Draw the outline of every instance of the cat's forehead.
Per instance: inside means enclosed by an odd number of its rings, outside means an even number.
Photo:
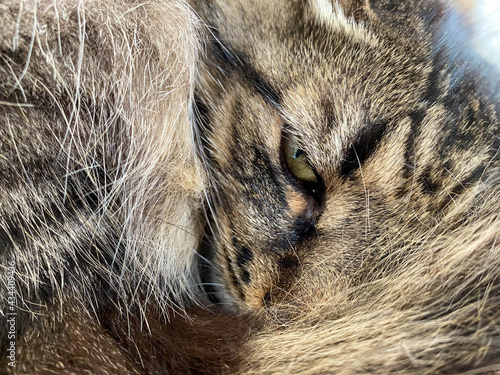
[[[344,9],[338,3],[327,0],[306,0],[308,1],[269,2],[257,1],[259,6],[253,7],[227,23],[219,24],[218,36],[223,44],[249,67],[264,79],[289,105],[284,110],[300,109],[296,116],[310,111],[312,116],[321,112],[330,120],[334,119],[336,111],[344,116],[346,107],[353,110],[362,107],[367,111],[374,110],[369,116],[383,116],[387,102],[391,102],[390,108],[396,110],[416,96],[422,79],[430,69],[426,45],[407,38],[398,37],[397,33],[388,36],[378,23],[372,24],[367,20],[359,20],[345,14],[348,1],[343,1]],[[239,28],[245,30],[246,38],[236,38],[233,31]],[[269,14],[269,22],[262,22],[261,13]],[[285,11],[281,8],[291,7],[289,3],[296,3],[293,10]],[[238,10],[242,5],[231,5]]]
[[[325,142],[338,143],[341,139],[346,142],[371,125],[398,121],[413,111],[421,100],[428,84],[426,76],[433,69],[429,61],[414,64],[415,60],[399,51],[389,49],[383,52],[369,48],[353,51],[341,51],[336,55],[323,55],[313,58],[297,56],[293,57],[296,71],[302,70],[303,74],[296,73],[295,77],[287,77],[277,69],[277,75],[268,80],[276,84],[281,95],[281,110],[285,121],[293,128],[300,129],[298,136],[304,139],[306,143],[313,143],[314,148],[321,147]],[[315,66],[315,71],[308,74],[310,66]]]
[[[258,6],[245,7],[241,0],[221,5],[219,12],[225,13],[237,10],[234,17],[227,17],[227,22],[218,23],[217,37],[221,44],[217,48],[223,72],[238,71],[229,79],[244,80],[246,90],[257,92],[279,110],[284,123],[294,132],[311,159],[317,158],[317,164],[323,162],[331,166],[342,157],[343,147],[347,147],[359,137],[359,133],[371,126],[397,121],[413,110],[425,90],[427,76],[432,67],[424,43],[418,43],[395,33],[388,35],[383,25],[346,15],[344,11],[337,3],[324,0],[307,0],[309,1],[271,2],[257,1]],[[262,13],[269,14],[269,22],[262,22]],[[234,34],[245,31],[245,39]]]

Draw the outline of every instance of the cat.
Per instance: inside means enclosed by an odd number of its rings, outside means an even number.
[[[495,71],[474,54],[460,35],[461,21],[451,5],[437,1],[213,0],[133,2],[17,2],[8,0],[0,6],[1,39],[0,88],[0,188],[0,226],[2,297],[1,346],[5,368],[12,373],[295,373],[299,374],[388,372],[425,373],[500,370],[499,316],[498,179],[498,85]]]
[[[264,320],[263,328],[243,345],[241,373],[283,373],[310,374],[333,373],[453,373],[480,368],[499,370],[500,349],[498,324],[500,257],[498,244],[499,119],[498,84],[491,68],[468,50],[460,37],[458,15],[443,3],[432,1],[239,1],[210,0],[197,2],[195,9],[209,26],[211,35],[205,67],[201,69],[196,94],[205,163],[209,172],[212,242],[203,252],[208,261],[204,279],[215,302],[245,312],[258,312]]]
[[[10,271],[2,268],[1,278],[3,286],[13,279],[16,285],[10,290],[17,299],[9,306],[7,290],[2,289],[2,317],[0,334],[2,353],[15,346],[10,360],[2,355],[6,368],[22,373],[66,372],[117,373],[136,367],[109,332],[114,320],[124,323],[152,304],[165,316],[170,309],[183,313],[185,302],[196,298],[195,252],[203,226],[201,217],[204,177],[195,156],[192,137],[190,111],[195,70],[200,48],[198,19],[184,1],[162,1],[143,4],[120,1],[88,2],[16,1],[6,0],[0,6],[1,43],[0,76],[0,141],[1,153],[0,244],[2,265],[13,265]],[[6,318],[15,318],[15,323],[8,327]],[[11,306],[17,315],[7,315]],[[11,327],[17,334],[11,338]]]

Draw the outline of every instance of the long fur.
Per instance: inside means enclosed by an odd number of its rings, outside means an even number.
[[[500,266],[500,255],[498,242],[499,222],[498,190],[485,195],[485,202],[479,205],[478,212],[467,221],[467,225],[437,236],[432,231],[423,238],[409,238],[419,244],[419,250],[408,259],[404,254],[416,250],[410,245],[401,248],[388,260],[381,260],[382,263],[401,262],[395,274],[375,275],[376,280],[322,299],[320,304],[308,309],[304,309],[292,320],[267,327],[246,344],[247,353],[241,373],[339,374],[370,373],[462,373],[472,369],[471,373],[488,373],[500,370],[499,357],[500,338],[498,329],[499,303],[498,271]]]
[[[165,1],[142,3],[107,1],[8,1],[0,3],[0,122],[1,162],[0,245],[3,269],[0,275],[2,284],[8,285],[8,264],[15,268],[18,352],[30,364],[26,372],[44,371],[44,355],[52,363],[68,361],[55,353],[66,344],[63,339],[31,362],[30,349],[23,349],[22,340],[26,339],[28,348],[33,347],[62,320],[71,320],[72,311],[79,311],[75,321],[82,320],[102,331],[97,320],[104,306],[112,304],[122,311],[124,325],[129,308],[143,315],[150,300],[165,314],[168,308],[183,312],[183,304],[197,295],[196,249],[201,236],[203,185],[203,174],[196,161],[191,116],[193,80],[199,53],[198,19],[184,1]],[[7,289],[2,289],[1,348],[8,347],[6,315],[9,311]],[[53,329],[62,332],[74,329],[69,326]],[[32,341],[28,339],[41,330],[42,335]],[[104,348],[114,340],[104,337]],[[82,350],[70,340],[71,350]]]
[[[12,373],[95,373],[99,374],[144,373],[328,374],[377,373],[476,373],[500,371],[500,288],[498,116],[498,85],[492,67],[478,62],[459,35],[462,19],[444,3],[430,0],[412,2],[303,0],[211,0],[95,1],[4,0],[0,7],[0,231],[1,284],[0,351],[6,354],[14,341],[15,367],[3,353],[0,364]],[[323,184],[312,192],[291,176],[281,153],[283,137],[296,137]],[[7,320],[15,316],[15,337],[11,337]]]

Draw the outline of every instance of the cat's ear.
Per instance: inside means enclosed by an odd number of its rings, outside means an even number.
[[[366,20],[367,19],[374,16],[374,14],[371,10],[369,0],[306,0],[308,8],[316,20],[326,20],[332,17],[332,15],[336,14],[339,7],[346,18],[352,18],[356,21]]]
[[[348,17],[353,17],[357,21],[365,19],[371,17],[372,13],[369,0],[338,0],[338,4],[343,11],[344,15]],[[334,3],[337,1],[333,0],[332,2]]]

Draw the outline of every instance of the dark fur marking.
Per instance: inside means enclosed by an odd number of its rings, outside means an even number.
[[[276,193],[276,197],[281,205],[287,205],[286,197],[283,191],[283,183],[279,177],[280,172],[276,165],[272,160],[267,149],[260,144],[258,140],[248,140],[249,136],[241,132],[239,128],[235,126],[232,129],[232,138],[230,146],[230,151],[234,161],[230,168],[226,172],[244,185],[251,186],[257,190],[259,186],[272,187]],[[233,121],[234,124],[240,123],[242,115],[238,105],[236,105],[232,111]],[[260,173],[253,173],[256,169]],[[257,201],[262,202],[261,197]]]
[[[262,97],[267,102],[276,108],[280,107],[281,99],[277,90],[271,86],[267,80],[258,72],[254,68],[248,60],[244,53],[236,51],[231,47],[230,43],[226,41],[222,42],[222,41],[216,30],[214,33],[216,37],[212,44],[214,52],[218,60],[227,66],[235,70],[251,84]]]
[[[452,187],[450,193],[452,196],[456,196],[461,194],[470,186],[476,182],[479,181],[484,171],[485,167],[484,165],[480,165],[474,169],[466,178],[460,181]]]
[[[298,267],[300,263],[298,258],[297,255],[293,254],[286,254],[278,259],[278,266],[283,269],[292,269]]]
[[[404,156],[405,162],[403,170],[403,177],[406,179],[412,179],[417,167],[415,164],[416,152],[415,143],[420,134],[420,127],[427,114],[427,108],[435,103],[443,93],[440,87],[441,66],[440,62],[441,54],[437,52],[436,59],[436,63],[434,67],[427,77],[429,84],[426,91],[422,97],[423,101],[425,104],[425,108],[417,109],[409,114],[411,121],[411,130],[405,142],[405,151]],[[429,181],[425,176],[429,174],[430,170],[424,173],[423,182],[426,187],[424,189],[426,193],[430,192],[434,192],[437,187],[435,183]],[[396,195],[399,199],[404,196],[409,192],[409,185],[405,183],[398,191]]]
[[[466,177],[459,181],[450,189],[448,194],[439,201],[437,205],[437,211],[440,212],[446,209],[452,200],[466,191],[471,185],[480,180],[485,168],[485,165],[479,165]]]
[[[463,115],[460,120],[464,123],[455,123],[450,126],[450,132],[444,141],[442,146],[440,149],[443,157],[445,157],[449,154],[456,152],[456,150],[462,151],[472,148],[475,141],[475,135],[482,130],[478,129],[472,129],[474,126],[479,124],[476,113],[469,107],[462,110]]]
[[[241,268],[245,268],[248,263],[252,261],[253,257],[253,254],[251,250],[244,246],[241,246],[238,241],[234,238],[233,239],[233,246],[234,246],[236,250],[237,256],[236,255],[237,265]]]
[[[436,179],[431,178],[431,166],[426,166],[423,171],[419,178],[422,184],[422,191],[423,193],[432,195],[438,191],[441,187],[441,182]]]
[[[304,241],[310,238],[316,234],[315,219],[308,216],[299,216],[287,230],[285,234],[279,237],[275,237],[276,239],[269,244],[268,247],[274,253],[282,254],[284,251],[288,251],[292,248],[300,244]]]
[[[251,280],[250,274],[248,270],[247,269],[243,269],[241,275],[241,280],[246,284],[248,284]]]
[[[380,124],[374,124],[362,132],[354,142],[345,155],[342,163],[340,167],[340,173],[344,176],[349,176],[354,172],[371,156],[386,133],[387,123]]]
[[[233,162],[229,168],[225,172],[239,182],[245,188],[240,192],[245,195],[249,204],[255,207],[264,215],[273,221],[275,221],[276,216],[283,215],[288,208],[288,203],[286,197],[283,176],[278,164],[273,162],[268,150],[254,139],[248,140],[249,136],[241,131],[236,125],[232,129],[232,134],[230,146],[230,152],[233,158]],[[235,107],[233,111],[234,124],[238,123],[237,119],[241,114],[239,109]],[[261,199],[270,191],[274,192],[268,201]]]
[[[244,246],[242,246],[233,236],[233,246],[236,251],[236,265],[240,268],[241,272],[241,280],[245,283],[249,283],[251,280],[250,274],[246,267],[251,262],[253,258],[253,254],[251,250]]]
[[[412,179],[417,168],[415,159],[416,157],[416,152],[415,143],[420,133],[420,127],[426,115],[426,109],[418,109],[408,114],[411,120],[411,128],[409,133],[405,142],[404,162],[402,174],[403,178],[407,181],[399,188],[395,194],[396,198],[402,198],[410,191],[411,181],[408,184],[408,180]]]
[[[250,149],[253,151],[253,157],[251,163],[254,168],[260,172],[252,174],[241,183],[251,187],[258,192],[260,186],[264,187],[262,191],[264,192],[272,190],[274,192],[273,197],[274,202],[278,202],[276,207],[268,207],[269,203],[264,202],[260,196],[251,198],[251,202],[264,212],[265,212],[271,217],[275,217],[277,212],[281,212],[288,208],[288,203],[284,189],[283,183],[279,177],[280,173],[272,161],[268,152],[255,142]],[[248,164],[248,159],[247,162],[241,165]]]
[[[293,241],[290,241],[294,244],[305,238],[307,238],[316,233],[315,226],[315,220],[308,216],[299,216],[294,222],[292,226],[292,231],[300,238],[292,238]]]
[[[428,112],[424,109],[418,109],[408,114],[411,120],[411,130],[406,140],[405,145],[405,155],[404,153],[406,167],[403,173],[404,178],[409,178],[413,177],[415,164],[416,150],[415,143],[420,134],[420,127]]]

